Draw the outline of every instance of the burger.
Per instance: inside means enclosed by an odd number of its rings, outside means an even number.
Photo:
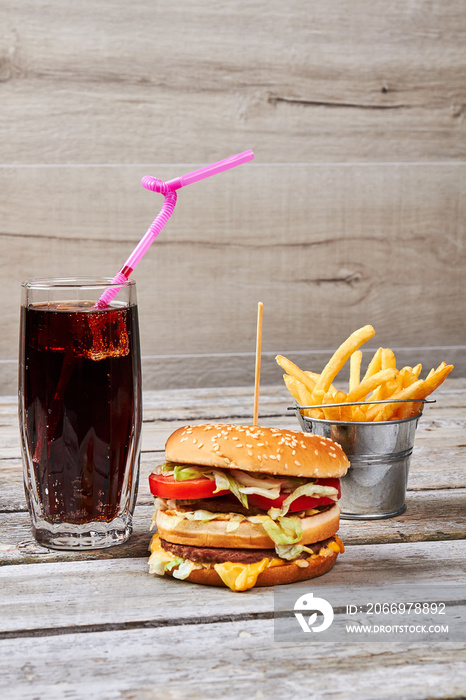
[[[169,576],[207,585],[226,586],[235,591],[243,591],[255,586],[286,584],[319,576],[330,570],[344,547],[338,536],[340,510],[337,501],[340,496],[339,478],[345,475],[349,467],[348,459],[339,445],[327,438],[290,430],[228,424],[205,424],[179,428],[167,440],[165,451],[166,462],[155,469],[149,478],[151,492],[155,498],[154,521],[158,531],[151,540],[150,573]]]

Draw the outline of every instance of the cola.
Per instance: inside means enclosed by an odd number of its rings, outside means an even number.
[[[30,510],[39,506],[42,520],[51,523],[67,522],[78,525],[97,521],[110,522],[123,510],[125,494],[134,492],[132,462],[137,455],[141,419],[140,402],[139,338],[136,306],[115,306],[99,311],[91,301],[67,303],[38,303],[21,308],[21,334],[23,347],[21,352],[20,373],[23,451],[30,465],[26,494]]]

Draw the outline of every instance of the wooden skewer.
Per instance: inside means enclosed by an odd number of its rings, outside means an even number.
[[[258,425],[258,414],[259,392],[260,379],[261,357],[262,327],[263,303],[259,301],[258,306],[257,331],[256,342],[256,353],[255,376],[254,403],[253,425]]]

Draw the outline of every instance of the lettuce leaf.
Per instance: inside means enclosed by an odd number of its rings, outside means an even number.
[[[232,532],[237,530],[241,522],[245,521],[245,516],[238,514],[232,513],[228,515],[232,516],[228,520],[226,527],[226,532]]]
[[[202,568],[202,567],[189,560],[182,560],[182,562],[177,569],[172,572],[173,577],[182,580],[186,579],[189,575],[193,569]]]
[[[211,520],[218,519],[219,513],[212,512],[205,510],[200,509],[193,511],[176,511],[177,515],[188,520],[203,522],[207,522]]]
[[[214,479],[213,478],[209,471],[203,471],[201,468],[190,465],[176,465],[174,468],[173,474],[175,481],[183,481],[205,477],[210,479]]]
[[[166,571],[172,572],[173,578],[183,579],[187,578],[193,569],[199,569],[203,568],[202,565],[195,563],[191,561],[175,555],[162,549],[159,547],[154,550],[149,559],[149,573],[163,576]]]
[[[327,496],[337,501],[338,493],[334,487],[325,486],[300,478],[279,477],[264,475],[257,476],[237,469],[225,470],[193,465],[183,465],[167,462],[160,466],[161,474],[172,475],[176,481],[185,481],[201,477],[205,477],[215,481],[216,486],[215,493],[224,490],[229,490],[245,508],[249,508],[247,494],[257,494],[272,500],[278,498],[282,489],[288,489],[296,487],[284,501],[280,508],[272,508],[267,512],[271,519],[276,521],[279,517],[283,517],[287,515],[291,503],[302,495],[311,496]]]
[[[173,474],[175,464],[168,462],[166,462],[161,465],[159,465],[155,470],[154,468],[154,473],[159,473],[165,475]]]
[[[246,494],[241,493],[238,482],[228,474],[223,471],[217,470],[212,470],[213,475],[216,483],[216,489],[214,493],[223,490],[230,490],[233,494],[242,504],[246,508],[248,508],[248,500]]]
[[[248,494],[255,494],[264,496],[271,499],[278,498],[282,485],[288,485],[290,481],[288,478],[267,476],[259,477],[240,470],[232,469],[231,473],[235,480],[240,484],[239,489],[241,493]]]
[[[275,545],[289,545],[298,543],[302,537],[303,532],[300,518],[295,516],[281,517],[273,519],[268,515],[260,515],[256,516],[250,516],[247,518],[250,522],[257,523],[261,523],[266,532],[273,541]]]
[[[179,557],[176,557],[170,553],[160,550],[155,550],[149,558],[149,573],[151,574],[164,575],[166,570],[170,570],[174,567],[182,563],[183,559]]]
[[[337,489],[333,487],[320,485],[312,482],[308,482],[295,489],[283,502],[280,508],[273,508],[269,509],[268,514],[274,520],[287,514],[290,506],[293,501],[302,496],[317,497],[328,496],[336,501],[338,498],[338,493]]]
[[[285,559],[290,561],[297,558],[304,552],[312,554],[313,550],[308,547],[304,546],[306,545],[293,544],[289,545],[276,545],[275,550],[277,554],[280,558]]]
[[[181,557],[175,557],[168,562],[164,565],[164,570],[167,571],[171,571],[174,567],[183,565],[184,561]]]

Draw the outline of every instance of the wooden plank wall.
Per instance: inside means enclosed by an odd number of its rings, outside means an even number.
[[[0,260],[3,289],[3,310],[0,343],[0,392],[15,393],[20,280],[38,276],[87,274],[114,275],[159,210],[163,199],[139,186],[143,174],[167,179],[251,147],[256,161],[181,191],[175,214],[137,271],[145,387],[152,388],[246,384],[253,376],[257,301],[264,303],[262,380],[274,383],[282,380],[273,355],[284,352],[305,368],[320,370],[332,349],[357,327],[371,322],[378,332],[371,346],[388,345],[395,348],[402,364],[423,361],[426,370],[443,359],[456,363],[456,377],[466,374],[465,290],[466,88],[466,6],[463,0],[290,0],[152,2],[148,0],[74,0],[71,4],[53,0],[2,0],[0,11]]]

